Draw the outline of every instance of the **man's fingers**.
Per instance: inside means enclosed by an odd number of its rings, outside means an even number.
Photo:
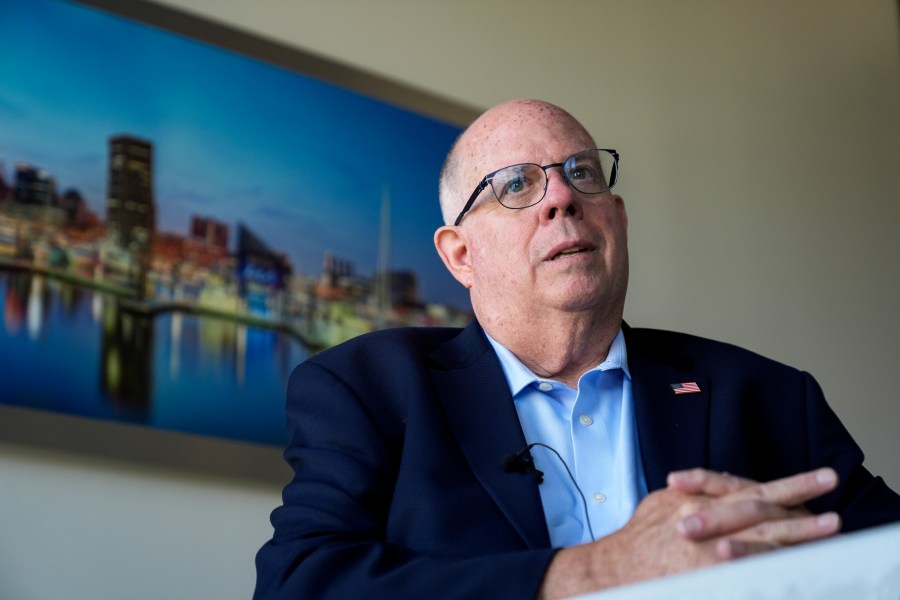
[[[775,542],[781,545],[796,543],[829,535],[837,532],[840,526],[840,520],[835,513],[827,513],[817,516],[812,515],[803,507],[789,509],[753,499],[743,499],[735,502],[711,505],[681,519],[676,525],[679,532],[686,538],[697,541],[711,539],[724,536],[737,537],[748,540]]]
[[[736,539],[727,538],[719,540],[716,544],[715,549],[717,557],[722,560],[731,560],[770,551],[779,548],[778,544],[759,542],[750,542]]]
[[[736,500],[712,503],[694,510],[678,522],[676,526],[679,532],[688,539],[701,540],[732,534],[767,522],[810,515],[805,509],[788,509],[758,498],[741,498]]]
[[[841,522],[838,515],[834,512],[802,518],[767,522],[744,532],[737,536],[719,539],[716,543],[716,554],[721,559],[727,560],[764,552],[784,546],[826,538],[839,532]]]
[[[838,485],[838,478],[836,472],[830,468],[823,468],[785,478],[775,480],[748,488],[743,492],[772,503],[787,507],[797,506],[807,501],[820,496],[833,490]]]
[[[667,479],[667,484],[674,489],[687,493],[696,494],[702,494],[717,497],[737,492],[750,486],[757,485],[757,482],[725,473],[717,472],[698,468],[680,471],[671,472]]]
[[[837,483],[837,475],[833,469],[824,468],[760,484],[729,475],[700,470],[674,473],[669,477],[672,484],[695,490],[693,494],[707,497],[708,501],[696,501],[684,505],[681,517],[676,526],[680,534],[687,539],[707,540],[722,536],[728,536],[752,528],[759,528],[761,532],[773,522],[789,523],[809,514],[803,507],[803,503],[833,490]],[[768,540],[768,535],[758,535],[759,539]],[[791,543],[787,537],[784,543]]]
[[[837,486],[838,478],[834,470],[827,467],[764,483],[760,483],[733,475],[701,469],[693,469],[669,473],[667,481],[669,487],[690,494],[701,494],[714,497],[720,497],[732,494],[740,493],[749,497],[759,498],[778,505],[787,507],[796,506],[831,491]]]

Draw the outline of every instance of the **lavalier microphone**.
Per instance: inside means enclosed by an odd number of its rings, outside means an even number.
[[[519,451],[504,455],[500,460],[500,465],[503,471],[509,473],[520,473],[533,475],[539,484],[543,483],[544,473],[535,467],[530,451],[534,447],[539,446],[547,449],[553,453],[561,462],[581,499],[588,529],[591,539],[595,539],[586,500],[584,495],[567,464],[558,451],[546,444],[538,442],[528,444]]]

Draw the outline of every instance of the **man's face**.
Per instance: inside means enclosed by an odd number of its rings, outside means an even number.
[[[473,307],[479,319],[514,324],[515,320],[541,314],[543,308],[571,311],[599,310],[598,315],[621,318],[628,275],[627,240],[627,217],[622,199],[609,192],[593,195],[583,194],[568,186],[560,168],[549,169],[546,195],[539,204],[520,210],[511,210],[498,203],[489,186],[483,191],[460,224],[459,238],[464,244],[464,269],[450,270],[471,292]],[[459,187],[467,193],[474,188],[485,174],[505,166],[525,162],[543,165],[562,162],[575,153],[595,145],[592,139],[576,121],[551,106],[530,103],[503,105],[488,112],[468,131],[458,148],[462,155]],[[459,198],[459,209],[467,197]]]

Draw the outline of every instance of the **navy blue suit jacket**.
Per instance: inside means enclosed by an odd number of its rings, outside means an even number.
[[[284,455],[296,474],[284,492],[284,505],[273,512],[274,537],[258,552],[256,598],[534,598],[552,554],[536,479],[526,474],[503,472],[499,459],[526,446],[507,383],[498,361],[477,322],[463,330],[439,328],[385,330],[360,337],[314,356],[296,369],[288,385],[287,408],[290,441]],[[634,396],[639,446],[649,491],[662,488],[669,471],[700,466],[765,481],[826,465],[836,468],[842,482],[837,490],[807,505],[814,511],[839,510],[846,531],[900,519],[900,497],[862,467],[863,454],[826,403],[817,382],[807,374],[730,345],[681,334],[624,327]],[[670,383],[698,382],[701,393],[675,395]]]

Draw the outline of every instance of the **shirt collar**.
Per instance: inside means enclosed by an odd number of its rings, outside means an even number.
[[[485,332],[486,337],[493,347],[498,357],[513,398],[526,387],[534,382],[549,381],[553,380],[542,378],[536,375],[527,367],[508,349]],[[627,353],[623,331],[620,329],[610,346],[608,354],[605,360],[591,369],[589,371],[603,371],[618,368],[622,369],[626,377],[631,378],[627,363]]]

